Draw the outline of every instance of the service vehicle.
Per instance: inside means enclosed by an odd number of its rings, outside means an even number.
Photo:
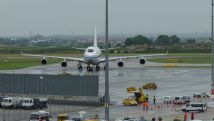
[[[40,109],[47,108],[47,98],[23,98],[22,103],[22,108],[25,109]]]
[[[181,99],[183,100],[185,104],[188,103],[192,102],[191,101],[191,98],[188,96],[183,96]]]
[[[195,94],[194,93],[193,98],[209,98],[211,96],[209,95],[205,92],[200,93],[202,94]]]
[[[3,98],[7,98],[6,97],[0,96],[0,107],[3,107],[1,105]]]
[[[144,84],[142,88],[144,89],[148,89],[155,90],[157,89],[157,84],[153,82],[148,82],[150,83],[146,83],[145,86]]]
[[[22,98],[18,97],[5,97],[7,98],[3,98],[1,104],[2,107],[7,108],[15,108],[13,109],[21,108],[21,106]]]
[[[173,97],[171,96],[165,96],[163,99],[163,103],[168,103],[166,104],[170,103],[173,103]]]
[[[181,109],[183,112],[195,111],[199,112],[203,112],[207,110],[207,104],[206,103],[198,102],[193,102],[189,103],[183,106]]]
[[[123,105],[126,106],[134,106],[138,104],[138,101],[137,103],[134,97],[130,97],[128,98],[123,100]]]
[[[123,100],[123,104],[126,106],[137,105],[139,103],[143,103],[145,100],[145,96],[143,92],[143,88],[139,88],[139,90],[137,90],[137,89],[133,87],[129,87],[128,89],[127,87],[127,92],[132,94],[132,96],[130,96],[127,98]]]
[[[173,101],[173,105],[174,104],[180,105],[185,103],[184,99],[183,101],[182,98],[183,97],[176,96]]]
[[[138,121],[138,119],[136,119],[131,116],[130,117],[126,117],[122,120],[125,121]]]
[[[82,119],[80,118],[72,118],[71,121],[82,121]]]
[[[173,103],[178,105],[190,103],[191,100],[189,96],[176,96],[173,101]]]
[[[37,111],[39,112],[34,112],[30,114],[30,121],[50,121],[51,116],[50,116],[49,112],[43,111]]]
[[[73,120],[69,120],[69,118],[68,114],[58,114],[57,119],[57,121],[71,121]]]

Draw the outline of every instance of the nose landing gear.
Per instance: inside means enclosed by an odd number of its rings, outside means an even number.
[[[87,66],[87,71],[89,72],[93,72],[93,70],[92,66]]]

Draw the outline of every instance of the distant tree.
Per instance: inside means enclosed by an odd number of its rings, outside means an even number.
[[[117,47],[121,47],[123,45],[120,43],[118,43],[114,46]]]
[[[151,45],[152,43],[152,41],[146,37],[141,35],[138,35],[132,38],[128,38],[125,40],[125,44],[126,46],[133,45],[140,45],[144,44]]]
[[[156,44],[159,45],[170,45],[171,44],[170,41],[170,37],[169,39],[168,35],[159,35],[156,41]]]
[[[125,45],[127,46],[132,45],[134,44],[134,40],[131,38],[127,38],[125,41]]]
[[[172,44],[176,44],[180,43],[180,37],[179,39],[176,35],[172,35],[171,37],[170,35],[170,40]]]

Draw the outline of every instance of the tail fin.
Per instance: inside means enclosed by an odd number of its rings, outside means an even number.
[[[96,26],[95,24],[95,28],[94,39],[94,47],[97,47],[97,35]]]

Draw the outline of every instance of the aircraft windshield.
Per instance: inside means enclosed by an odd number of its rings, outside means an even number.
[[[93,52],[95,50],[91,49],[86,50],[89,52]]]

